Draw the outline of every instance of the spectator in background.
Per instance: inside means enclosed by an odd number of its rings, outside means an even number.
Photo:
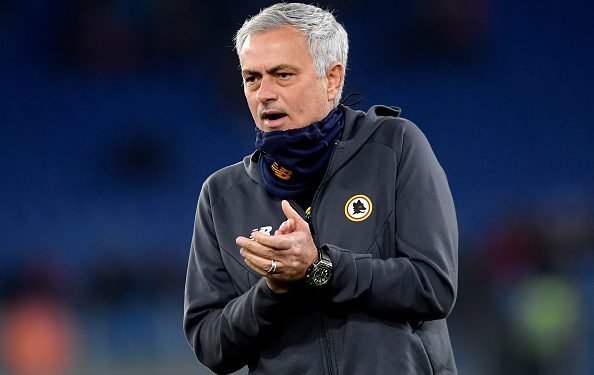
[[[330,13],[312,5],[282,3],[268,7],[242,25],[235,38],[247,102],[256,125],[256,151],[241,162],[216,172],[205,181],[199,198],[186,281],[184,326],[187,338],[199,360],[217,373],[229,373],[248,365],[250,373],[323,374],[457,374],[445,319],[451,311],[457,294],[457,227],[454,208],[446,177],[422,132],[412,123],[399,117],[399,110],[384,106],[374,106],[366,113],[339,104],[346,71],[348,44],[347,33]]]

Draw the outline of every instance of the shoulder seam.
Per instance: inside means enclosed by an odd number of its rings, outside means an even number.
[[[248,180],[250,181],[246,181],[234,183],[232,184],[226,189],[222,192],[220,193],[220,197],[218,197],[216,201],[212,202],[211,207],[213,210],[214,208],[220,200],[228,194],[228,192],[240,185],[242,185],[248,183],[253,180]]]

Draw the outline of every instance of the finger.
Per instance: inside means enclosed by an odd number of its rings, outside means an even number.
[[[244,247],[255,253],[265,256],[271,253],[274,249],[268,245],[264,239],[274,237],[269,235],[262,233],[256,231],[252,233],[252,238],[247,238],[242,236],[236,237],[236,244],[241,247]]]
[[[278,229],[278,232],[283,233],[281,234],[286,234],[287,221],[282,222]]]
[[[262,276],[266,276],[267,274],[267,272],[259,267],[258,267],[248,259],[244,259],[244,261],[249,268],[250,268]]]
[[[266,248],[264,249],[259,248],[257,252],[263,251],[262,255],[270,254],[274,251],[284,250],[290,248],[293,240],[285,235],[285,233],[280,232],[281,236],[272,236],[257,232],[253,232],[253,237],[255,241],[249,241],[253,244],[246,244],[243,246],[250,248],[256,248],[258,244]]]
[[[287,200],[283,200],[281,204],[281,205],[283,212],[287,218],[288,219],[293,219],[295,224],[300,223],[298,222],[304,221],[301,217],[298,212],[294,210]]]
[[[272,266],[272,259],[264,258],[256,255],[247,251],[242,248],[241,254],[244,256],[245,263],[251,268],[257,272],[264,275],[269,274],[267,270],[270,270]],[[282,263],[281,261],[275,259],[277,266],[275,273],[277,273]]]
[[[241,247],[240,252],[242,251],[251,253],[259,257],[267,259],[271,259],[274,254],[275,249],[260,242],[264,239],[272,236],[260,234],[260,238],[254,231],[254,240],[243,240],[239,241]]]
[[[275,235],[278,234],[286,234],[291,233],[294,229],[294,220],[292,219],[288,219],[282,223],[279,228],[275,233]]]
[[[244,247],[243,246],[240,250],[240,255],[245,258],[244,259],[248,260],[257,266],[260,266],[265,267],[265,264],[267,260],[268,259],[264,257],[256,253],[255,253]]]
[[[236,241],[235,241],[238,246],[242,247],[246,245],[250,242],[252,242],[252,240],[248,238],[241,236],[240,236],[236,238]]]

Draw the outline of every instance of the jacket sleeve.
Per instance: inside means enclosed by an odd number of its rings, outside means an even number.
[[[399,314],[407,319],[428,320],[444,318],[449,314],[455,302],[457,290],[457,260],[458,238],[457,223],[453,201],[446,177],[423,133],[413,123],[407,123],[401,135],[397,176],[395,183],[396,193],[394,213],[395,227],[395,249],[388,249],[385,253],[396,253],[396,257],[385,259],[373,259],[370,254],[360,254],[331,245],[327,245],[335,268],[334,278],[329,292],[334,302],[343,302],[356,299],[378,313]]]
[[[237,370],[244,366],[253,354],[259,337],[282,316],[285,296],[273,293],[266,284],[264,278],[243,294],[239,295],[223,262],[215,228],[212,217],[211,199],[207,181],[202,188],[197,209],[186,278],[184,309],[184,330],[188,341],[198,359],[216,373],[229,373]]]

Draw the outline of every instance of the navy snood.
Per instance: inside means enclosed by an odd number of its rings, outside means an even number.
[[[336,141],[340,136],[344,123],[342,110],[337,107],[330,112],[325,118],[318,122],[313,123],[305,127],[283,131],[276,131],[264,132],[257,128],[255,146],[260,152],[260,172],[263,184],[268,192],[282,198],[296,198],[312,192],[318,185],[324,174]]]

